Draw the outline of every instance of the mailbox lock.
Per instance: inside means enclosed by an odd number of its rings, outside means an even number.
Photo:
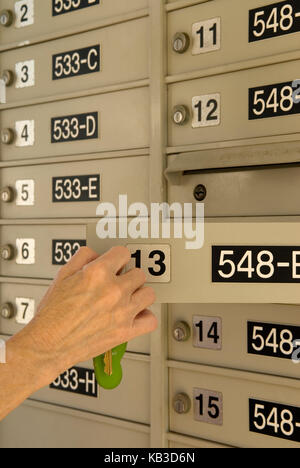
[[[13,201],[14,196],[14,192],[12,188],[8,186],[2,189],[0,193],[1,195],[1,201],[5,203],[8,203]]]
[[[181,414],[186,414],[190,411],[191,407],[191,401],[188,395],[184,393],[178,393],[173,399],[173,408],[176,413]]]
[[[14,80],[14,73],[10,70],[4,70],[2,73],[1,78],[4,82],[6,86],[11,86],[13,84]]]
[[[14,140],[15,136],[14,132],[13,130],[9,128],[6,128],[1,131],[1,142],[6,145],[12,144]]]
[[[190,38],[188,34],[186,33],[181,33],[176,33],[174,37],[173,38],[173,50],[177,53],[182,54],[186,52],[189,48],[190,44]]]
[[[5,303],[1,305],[0,314],[3,318],[7,319],[11,319],[14,315],[14,306],[10,303]]]
[[[206,198],[207,194],[207,191],[205,186],[201,184],[200,184],[196,186],[194,190],[194,197],[198,202],[202,201]]]
[[[176,341],[180,342],[184,342],[190,339],[191,333],[190,327],[188,324],[188,323],[181,321],[177,322],[176,322],[173,329],[173,336]]]
[[[13,14],[14,13],[10,10],[2,10],[0,13],[0,25],[5,26],[3,27],[8,27],[12,25],[14,17]]]
[[[183,125],[188,122],[190,115],[189,110],[186,106],[182,105],[177,105],[179,106],[175,106],[173,110],[173,122],[177,125]]]
[[[5,245],[1,247],[0,252],[1,259],[7,261],[13,259],[14,255],[14,247],[11,245]]]

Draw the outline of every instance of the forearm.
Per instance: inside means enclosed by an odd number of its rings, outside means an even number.
[[[26,336],[26,333],[22,332],[21,333],[9,339],[6,344],[6,364],[0,364],[0,421],[32,394],[36,391],[49,383],[48,380],[52,378],[54,372],[49,364],[31,348],[30,343]]]

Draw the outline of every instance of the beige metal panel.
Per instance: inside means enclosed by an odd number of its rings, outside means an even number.
[[[178,435],[176,434],[172,434],[170,435],[169,436],[169,448],[172,449],[172,448],[177,449],[185,449],[200,448],[207,449],[226,448],[230,448],[226,446],[221,444],[199,439],[195,439]]]
[[[187,220],[184,228],[191,238],[174,239],[174,227],[171,223],[171,238],[153,238],[149,237],[144,239],[116,239],[101,240],[97,237],[96,226],[92,224],[88,226],[87,237],[87,245],[99,253],[104,253],[110,246],[122,244],[128,246],[133,253],[139,252],[140,245],[142,258],[141,266],[147,274],[149,284],[154,288],[158,303],[277,303],[300,304],[300,297],[297,261],[299,248],[299,221],[297,217],[269,218],[229,218],[207,219],[204,228],[205,241],[202,249],[203,231],[203,226],[201,222],[196,226],[192,226]],[[245,276],[241,279],[238,272],[238,265],[243,255],[239,256],[241,245],[253,251],[253,265],[258,269],[259,262],[258,253],[276,247],[288,247],[288,260],[281,259],[281,254],[276,255],[272,253],[271,270],[264,270],[264,274],[271,273],[273,264],[275,274],[288,275],[276,283],[274,279],[273,272],[266,280]],[[212,260],[214,260],[214,273],[217,277],[219,270],[227,274],[235,271],[238,275],[238,282],[235,273],[224,282],[212,282]],[[193,237],[193,249],[188,250],[185,242],[190,242]],[[221,250],[212,257],[212,246]],[[222,259],[222,251],[233,251]],[[160,276],[151,274],[149,269],[154,268]],[[233,262],[227,270],[229,262],[222,264],[225,259]],[[131,264],[136,266],[136,262],[132,260]],[[238,255],[238,260],[232,255]],[[150,259],[152,251],[154,256]],[[154,254],[158,249],[159,253]]]
[[[53,240],[86,240],[86,229],[84,225],[39,225],[18,225],[16,226],[2,226],[0,230],[1,245],[11,245],[13,248],[13,258],[10,260],[1,260],[0,267],[0,274],[3,276],[16,277],[39,278],[50,279],[54,277],[59,269],[58,265],[53,264]]]
[[[13,335],[19,332],[27,324],[19,322],[27,322],[31,317],[31,306],[33,309],[33,315],[35,315],[39,304],[41,300],[44,296],[49,286],[40,285],[9,282],[10,283],[0,283],[0,301],[1,305],[0,314],[0,334],[9,335]],[[129,352],[145,354],[150,354],[150,335],[144,335],[144,336],[133,339],[128,344],[127,348]],[[5,319],[1,314],[3,308],[5,304],[9,304],[12,306],[13,316]],[[155,312],[155,307],[153,307],[153,311]],[[24,318],[24,312],[25,314],[25,321]]]
[[[16,103],[53,96],[57,97],[64,94],[90,90],[108,85],[114,85],[131,81],[141,80],[147,78],[149,74],[148,67],[148,18],[143,18],[101,29],[38,45],[1,53],[0,64],[1,71],[10,70],[15,74],[15,80],[11,85],[6,87],[6,104]],[[85,48],[91,48],[91,52],[80,53],[80,57],[73,54]],[[35,62],[28,65],[29,70],[24,70],[25,62]]]
[[[134,89],[88,97],[78,98],[71,100],[2,111],[0,115],[1,130],[10,129],[14,131],[14,139],[11,144],[0,143],[1,161],[7,161],[54,156],[73,155],[80,154],[85,155],[92,153],[138,148],[149,146],[149,115],[147,111],[149,97],[147,87]],[[51,121],[57,121],[60,128],[56,134],[59,138],[62,130],[68,137],[68,130],[62,127],[65,116],[79,116],[83,114],[92,115],[94,112],[98,118],[98,133],[92,134],[93,138],[78,140],[77,138],[67,140],[62,137],[58,142],[51,143],[56,140],[51,138]],[[24,125],[17,123],[26,121],[34,122],[33,140],[30,145],[25,146],[26,139],[21,137]],[[19,124],[22,130],[15,131]],[[76,130],[73,130],[75,138],[77,134]],[[126,109],[126,112],[120,111],[120,109]],[[93,128],[91,123],[91,133]]]
[[[14,19],[12,23],[9,27],[1,27],[0,32],[0,41],[2,48],[7,48],[11,46],[25,43],[29,44],[38,40],[46,35],[56,36],[62,36],[67,31],[77,29],[81,31],[84,24],[86,30],[94,26],[95,21],[114,21],[114,17],[121,15],[125,15],[148,6],[147,0],[116,0],[112,2],[109,0],[94,0],[95,4],[88,8],[83,8],[70,11],[70,2],[60,2],[56,2],[58,12],[62,12],[57,16],[53,16],[52,4],[54,4],[54,0],[25,0],[21,1],[2,0],[0,9],[9,10],[15,13]],[[88,5],[87,1],[80,0],[80,1],[75,0],[72,5]],[[25,4],[29,10],[26,16],[25,12],[25,7],[21,8]],[[32,16],[31,12],[31,6],[33,2],[34,8],[34,12]],[[17,3],[17,15],[14,8]],[[23,22],[20,21],[23,15],[24,19]],[[67,7],[62,8],[62,3]],[[21,23],[24,26],[20,27]]]
[[[176,185],[169,184],[169,202],[191,203],[196,204],[199,186],[204,186],[206,191],[205,204],[205,213],[207,217],[230,216],[259,216],[300,215],[299,203],[300,193],[298,183],[300,172],[300,166],[277,166],[266,168],[239,168],[223,170],[217,169],[213,171],[200,171],[196,174],[188,174],[180,176],[180,184]]]
[[[299,104],[293,104],[292,95],[293,91],[292,82],[298,78],[299,61],[295,60],[284,64],[272,65],[249,70],[241,71],[173,84],[169,86],[169,146],[190,145],[221,142],[271,136],[294,134],[299,133],[298,114],[290,115],[285,111],[281,116],[280,105],[293,108],[299,113]],[[180,105],[186,106],[189,111],[190,117],[184,125],[178,125],[173,122],[174,107]],[[278,94],[282,93],[280,89],[271,94],[276,85],[289,82],[289,90],[290,96],[289,101],[283,104]],[[260,118],[253,120],[249,120],[249,109],[260,113],[265,106],[265,116],[269,111],[272,118]],[[198,110],[195,106],[202,102],[202,122],[198,124]],[[253,94],[253,103],[249,105],[249,90],[259,88]],[[278,105],[275,114],[267,105]],[[266,86],[270,86],[270,90],[260,92]]]
[[[300,399],[299,394],[300,382],[298,381],[253,374],[192,365],[180,368],[175,362],[170,371],[170,429],[175,432],[179,432],[192,436],[203,438],[238,447],[265,448],[294,448],[299,447],[299,442],[293,441],[292,437],[299,433],[299,428],[295,425],[300,422],[294,417],[291,427],[284,427],[285,432],[291,432],[287,439],[274,437],[275,429],[268,425],[272,436],[249,431],[249,400],[253,399],[262,402],[270,402],[272,406],[281,405],[285,407],[297,407],[299,414]],[[218,420],[208,417],[206,396],[204,400],[203,413],[207,422],[195,418],[200,416],[200,409],[197,402],[193,400],[194,388],[197,396],[204,394],[203,390],[208,391],[206,395],[220,400],[211,402],[218,406],[218,410],[211,406],[211,415],[220,415]],[[173,398],[179,393],[188,395],[192,403],[190,411],[185,414],[177,414],[172,407]],[[279,425],[285,417],[279,409],[278,420]],[[254,420],[258,425],[262,425],[262,420],[258,418]],[[269,415],[265,405],[266,420]],[[272,415],[268,422],[273,423]],[[280,428],[276,434],[281,435]],[[260,407],[258,413],[263,412]]]
[[[300,307],[295,305],[239,304],[185,304],[177,305],[169,305],[169,358],[173,360],[190,362],[214,366],[218,366],[294,378],[299,378],[299,366],[292,362],[292,356],[297,347],[293,347],[293,341],[300,339]],[[190,336],[186,341],[178,342],[174,337],[174,331],[178,326],[178,322],[183,322],[188,325]],[[299,328],[298,333],[293,337],[293,327]],[[196,325],[201,325],[202,342],[198,338],[201,330]],[[258,328],[254,330],[251,324],[255,324]],[[253,355],[255,349],[260,351]],[[250,331],[248,337],[248,322]],[[282,330],[287,330],[283,334]],[[284,353],[280,352],[282,348]]]
[[[100,388],[98,398],[80,395],[46,387],[33,394],[31,399],[66,407],[88,411],[97,414],[105,415],[140,423],[150,423],[150,366],[147,358],[127,353],[122,361],[123,375],[123,380],[119,387],[114,390],[107,391]],[[76,367],[87,369],[93,369],[93,364],[92,361],[80,364]]]
[[[111,159],[64,163],[53,165],[43,165],[3,168],[0,174],[2,187],[10,187],[14,192],[13,201],[7,203],[3,202],[1,208],[1,217],[7,219],[16,218],[20,219],[31,218],[62,218],[95,217],[97,207],[100,202],[114,203],[117,207],[119,194],[127,195],[129,203],[139,202],[148,203],[148,185],[147,181],[148,167],[148,157],[144,156],[129,158]]]
[[[263,11],[265,6],[274,4],[276,0],[266,0],[262,3],[258,0],[215,0],[213,1],[170,12],[168,16],[169,46],[169,67],[168,71],[169,75],[179,74],[187,72],[195,72],[214,67],[231,64],[237,67],[239,62],[252,61],[267,56],[298,50],[299,32],[279,36],[256,42],[249,42],[249,11],[257,8]],[[173,49],[173,44],[176,33],[186,33],[190,40],[190,45],[185,53],[176,53]],[[202,27],[204,28],[204,47],[200,48],[200,36],[194,33]],[[217,25],[216,34],[221,36],[216,42],[211,29],[215,23]],[[262,26],[260,22],[255,29],[259,35],[262,30]],[[281,17],[280,13],[281,5],[278,12],[278,22]],[[193,34],[193,25],[198,23]],[[258,19],[262,20],[262,15],[258,15]],[[296,20],[294,16],[295,12],[292,17]]]
[[[129,423],[119,420],[95,415],[81,411],[68,409],[46,404],[27,401],[0,423],[0,448],[108,448],[146,448],[150,446],[149,430],[146,426]]]

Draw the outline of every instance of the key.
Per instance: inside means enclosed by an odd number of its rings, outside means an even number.
[[[123,376],[121,361],[126,351],[127,343],[118,346],[112,350],[95,358],[94,359],[94,367],[96,379],[100,387],[105,389],[110,390],[117,388],[120,384],[122,380]]]
[[[113,372],[112,367],[112,350],[111,350],[107,352],[106,352],[104,356],[104,373],[109,376],[111,376]]]

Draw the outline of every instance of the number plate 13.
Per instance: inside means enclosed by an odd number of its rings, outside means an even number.
[[[137,268],[141,268],[146,274],[148,284],[149,283],[169,283],[171,279],[171,274],[170,270],[171,266],[171,259],[170,246],[166,245],[146,245],[139,244],[135,245],[126,245],[132,254],[131,257],[132,259],[128,266],[128,269]]]

